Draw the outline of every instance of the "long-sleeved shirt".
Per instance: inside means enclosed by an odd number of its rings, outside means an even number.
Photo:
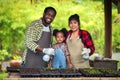
[[[67,45],[65,43],[61,43],[61,47],[59,43],[58,45],[57,43],[53,45],[53,47],[55,50],[61,48],[62,48],[62,52],[63,51],[65,56],[70,55]]]
[[[90,56],[91,55],[94,53],[95,49],[91,36],[88,31],[84,30],[79,30],[78,34],[81,39],[83,43],[85,48],[90,48],[91,50]],[[72,33],[71,29],[69,32],[68,30],[67,37],[70,35],[70,37]],[[66,39],[67,39],[67,38],[66,37]]]
[[[23,54],[23,60],[25,60],[25,56],[27,52],[27,49],[30,49],[31,51],[36,52],[35,50],[36,50],[36,49],[38,46],[41,46],[35,43],[40,39],[41,35],[42,35],[43,29],[45,26],[43,25],[43,23],[42,23],[42,18],[40,18],[39,20],[36,20],[32,22],[27,28],[26,30],[26,37],[25,37],[25,47],[26,47],[24,54]],[[51,26],[50,26],[50,30],[51,30]],[[52,43],[52,40],[51,40],[51,43]],[[51,35],[52,35],[52,32]],[[52,36],[51,36],[52,37]],[[52,39],[52,38],[51,39]]]

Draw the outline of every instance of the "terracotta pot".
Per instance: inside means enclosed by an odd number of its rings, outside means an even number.
[[[21,68],[21,66],[22,62],[19,60],[11,60],[10,63],[10,67]]]

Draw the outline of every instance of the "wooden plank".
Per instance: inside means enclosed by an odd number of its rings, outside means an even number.
[[[114,77],[108,77],[104,78],[99,79],[101,80],[120,80],[120,78]]]
[[[8,73],[8,78],[20,78],[20,74],[15,72],[10,72],[12,73]]]
[[[62,80],[62,78],[42,78],[39,80]]]
[[[120,78],[118,77],[81,77],[79,78],[6,78],[2,80],[120,80]]]
[[[20,78],[22,79],[18,79],[21,80],[42,80],[39,78]]]
[[[79,78],[63,78],[60,80],[83,80],[85,79]]]
[[[4,78],[6,79],[2,79],[5,80],[41,80],[41,78]],[[47,78],[46,80],[48,80]]]
[[[5,78],[2,80],[21,80],[18,78]]]
[[[82,80],[100,80],[100,77],[83,77]]]
[[[111,44],[112,40],[112,17],[111,19],[112,11],[112,1],[110,0],[104,0],[104,7],[105,21],[105,46],[104,57],[107,58],[111,58],[112,56],[112,42]]]

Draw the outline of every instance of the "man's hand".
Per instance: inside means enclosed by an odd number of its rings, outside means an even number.
[[[44,53],[48,55],[54,55],[54,49],[52,48],[44,48],[43,50],[43,54]]]

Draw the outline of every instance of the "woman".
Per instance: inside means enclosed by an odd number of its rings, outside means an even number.
[[[69,23],[68,21],[70,29],[70,30],[67,35],[66,40],[67,46],[68,44],[68,49],[70,52],[71,57],[71,61],[73,64],[74,68],[88,68],[90,67],[89,63],[89,59],[87,59],[82,55],[85,55],[81,53],[88,52],[90,56],[92,54],[93,54],[95,49],[94,46],[92,39],[88,31],[82,30],[80,28],[80,23],[79,16],[76,14],[73,15],[72,14],[69,18]],[[83,50],[85,51],[82,51]],[[87,50],[89,51],[86,51]]]

